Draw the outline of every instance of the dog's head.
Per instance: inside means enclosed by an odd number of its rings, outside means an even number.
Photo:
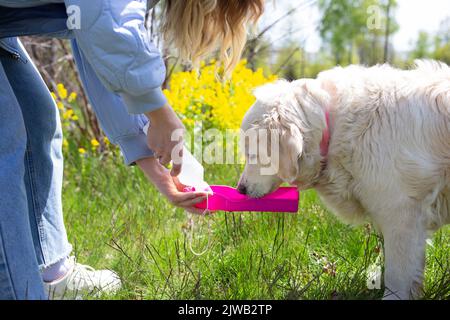
[[[297,185],[301,188],[310,187],[313,180],[319,175],[321,166],[320,144],[326,124],[324,106],[329,103],[330,95],[321,86],[318,80],[309,79],[292,82],[280,81],[260,87],[255,92],[257,102],[253,105],[244,118],[241,129],[243,136],[241,140],[245,149],[246,165],[238,185],[239,191],[252,197],[261,197],[275,190],[284,182]]]

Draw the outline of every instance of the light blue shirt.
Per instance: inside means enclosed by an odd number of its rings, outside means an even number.
[[[145,135],[142,130],[148,119],[141,114],[161,108],[167,101],[162,91],[161,86],[165,79],[166,73],[164,62],[159,51],[151,42],[145,28],[145,15],[149,5],[153,6],[157,0],[118,0],[0,0],[0,5],[16,9],[0,8],[0,38],[27,35],[63,36],[72,38],[74,55],[86,93],[105,133],[112,142],[119,145],[127,164],[131,164],[140,159],[154,155],[148,148]],[[81,29],[66,30],[67,15],[64,8],[76,5],[80,13],[79,20]],[[8,46],[8,39],[1,39],[0,47],[10,51],[15,49]]]

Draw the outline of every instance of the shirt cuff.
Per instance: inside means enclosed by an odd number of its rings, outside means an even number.
[[[161,88],[157,88],[148,92],[144,95],[140,96],[133,96],[126,93],[122,93],[122,97],[124,101],[128,108],[129,114],[141,114],[153,111],[163,107],[167,103],[167,99],[164,94]]]
[[[117,143],[120,148],[124,158],[125,164],[129,166],[134,165],[136,161],[154,156],[153,151],[148,148],[147,143],[147,137],[143,132],[136,135],[129,135],[121,137],[117,139]]]

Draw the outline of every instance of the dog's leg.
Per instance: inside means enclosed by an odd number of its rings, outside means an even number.
[[[385,270],[385,294],[384,299],[389,300],[403,299],[402,300],[417,298],[421,296],[424,267],[425,265],[425,251],[426,231],[421,213],[420,206],[413,208],[404,208],[391,211],[388,216],[383,216],[383,221],[379,224],[384,238]]]

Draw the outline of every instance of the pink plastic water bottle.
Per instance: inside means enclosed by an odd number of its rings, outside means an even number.
[[[245,195],[241,194],[234,188],[226,186],[213,186],[211,188],[213,192],[212,196],[208,197],[208,200],[201,203],[196,206],[197,208],[212,211],[241,212],[276,212],[297,213],[299,205],[299,193],[297,187],[283,187],[268,195],[262,198],[255,199]]]

